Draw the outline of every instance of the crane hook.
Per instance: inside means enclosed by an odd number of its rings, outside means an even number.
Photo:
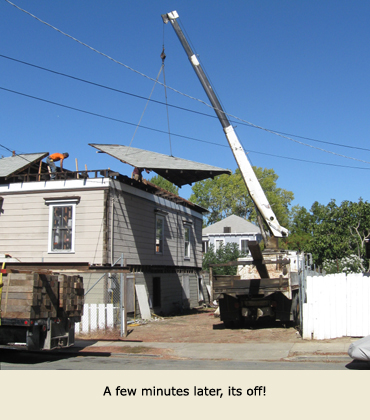
[[[162,52],[160,56],[162,60],[163,65],[164,63],[164,61],[166,57],[164,50],[165,52],[164,46]]]

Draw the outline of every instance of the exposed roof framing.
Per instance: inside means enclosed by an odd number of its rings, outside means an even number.
[[[146,180],[142,182],[137,181],[128,177],[124,175],[119,175],[115,178],[119,181],[155,195],[166,199],[175,203],[195,210],[200,213],[206,213],[209,211],[202,207],[172,193],[163,189],[152,183]]]
[[[50,154],[47,152],[42,153],[22,154],[4,158],[0,159],[0,178],[4,178],[7,179],[16,175],[21,172],[33,170],[37,173],[38,171],[38,166],[41,160]]]
[[[225,174],[231,174],[230,170],[179,158],[165,155],[154,152],[144,150],[116,144],[88,144],[100,151],[134,167],[149,169],[171,182],[179,187],[208,178],[213,178],[218,175]]]

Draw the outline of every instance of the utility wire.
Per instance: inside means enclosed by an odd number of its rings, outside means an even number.
[[[149,99],[140,95],[135,94],[115,88],[105,85],[94,82],[74,76],[40,66],[0,54],[0,57],[32,67],[48,72],[65,77],[88,84],[98,87],[144,100],[148,100],[151,102],[170,107],[184,111],[208,117],[209,118],[218,119],[216,115],[213,115],[193,110],[188,108],[182,107],[175,105],[152,99],[152,98]],[[291,136],[303,139],[321,143],[328,144],[340,147],[353,149],[358,150],[366,151],[370,151],[370,148],[364,148],[356,146],[352,146],[338,143],[320,140],[295,134],[277,131],[278,130],[268,129],[276,133]],[[239,124],[252,128],[259,128],[250,125],[250,124],[240,121]],[[236,122],[235,120],[230,122]]]
[[[73,107],[40,98],[12,90],[0,87],[0,89],[9,92],[54,105],[98,117],[133,126],[136,126],[136,124],[122,120],[110,117]],[[329,166],[334,166],[344,168],[355,169],[370,170],[370,168],[335,164],[306,160],[295,158],[265,153],[252,150],[248,150],[248,153],[254,153],[259,154],[266,155],[279,158],[304,162]],[[182,138],[203,143],[214,145],[219,147],[223,147],[229,149],[229,146],[224,144],[209,141],[195,138],[193,137],[172,133],[173,136]],[[141,125],[140,128],[164,134],[169,134],[165,131]],[[0,146],[9,151],[12,152],[10,149],[0,144]]]
[[[95,52],[124,67],[132,71],[137,74],[150,80],[154,81],[156,80],[152,78],[143,73],[138,71],[127,65],[105,54],[83,42],[72,36],[64,32],[50,24],[42,20],[36,16],[16,5],[9,0],[4,0],[8,3],[16,8],[32,17],[42,23],[55,30],[65,36],[73,40]],[[248,121],[231,114],[227,113],[222,110],[218,110],[228,116],[238,120],[239,121],[247,123],[249,125],[262,130],[278,136],[304,146],[308,147],[330,154],[352,160],[359,161],[365,163],[370,164],[370,162],[351,157],[334,152],[305,143],[294,139],[290,137],[274,131],[252,123]],[[204,101],[181,92],[167,85],[167,88],[181,95],[201,103],[212,109],[216,110],[213,106],[209,104]],[[163,83],[157,82],[161,85]]]
[[[16,153],[12,150],[5,146],[1,144],[0,143],[0,147],[1,147],[10,152],[13,154],[13,152],[15,153],[14,156],[17,156],[23,159],[29,163],[33,163],[33,161],[28,160],[28,159],[21,155]]]
[[[115,88],[100,84],[70,75],[36,65],[26,62],[10,57],[0,54],[0,57],[4,58],[20,63],[36,68],[55,74],[88,84],[123,94],[145,100],[148,100],[148,98],[135,94]],[[217,116],[201,112],[178,106],[172,104],[168,104],[168,106],[181,110],[209,117],[217,120]],[[166,105],[166,103],[158,100],[150,99],[151,102],[156,103],[162,105]],[[158,81],[157,83],[162,85],[162,83]],[[248,125],[249,124],[241,123],[244,125]]]

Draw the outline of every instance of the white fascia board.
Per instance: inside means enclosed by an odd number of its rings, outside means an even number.
[[[89,178],[85,179],[61,180],[52,181],[48,180],[43,182],[32,182],[12,183],[0,185],[0,194],[23,193],[66,191],[76,190],[93,189],[109,188],[110,182],[109,178]]]
[[[108,178],[89,178],[85,179],[61,180],[38,182],[12,183],[0,185],[0,194],[14,194],[25,193],[48,192],[53,192],[72,191],[90,189],[107,189],[111,187],[117,190],[131,194],[135,196],[140,197],[158,204],[159,206],[167,208],[174,211],[179,211],[197,218],[203,220],[202,214],[186,207],[166,199],[136,188]]]
[[[173,211],[180,211],[187,214],[197,218],[203,220],[202,214],[195,211],[186,207],[166,199],[147,192],[113,180],[112,182],[114,188],[120,191],[128,193],[133,195],[153,202],[159,206],[169,209]]]

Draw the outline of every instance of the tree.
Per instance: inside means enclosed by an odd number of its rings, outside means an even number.
[[[192,202],[208,209],[210,213],[205,220],[205,225],[207,226],[223,219],[233,214],[244,218],[252,222],[257,222],[255,206],[250,197],[239,169],[236,169],[235,173],[231,175],[221,175],[213,179],[208,179],[195,183],[192,189],[193,192],[190,198]],[[253,167],[257,177],[280,224],[284,226],[288,224],[289,206],[294,197],[292,192],[277,187],[276,182],[278,178],[273,169],[264,169],[257,167]]]
[[[169,181],[162,177],[158,175],[154,176],[148,181],[163,189],[172,193],[176,195],[178,195],[179,191],[179,188]]]
[[[212,264],[224,263],[232,261],[235,261],[239,258],[244,257],[247,255],[240,251],[237,243],[227,243],[224,247],[223,243],[216,251],[213,244],[210,245],[208,251],[204,254],[203,259],[203,267],[202,267],[204,271],[209,271],[209,265]],[[237,270],[236,266],[229,266],[224,267],[214,267],[213,270],[214,274],[225,275],[235,275]]]
[[[299,251],[303,251],[308,248],[308,244],[312,236],[312,228],[313,218],[311,214],[303,207],[299,206],[294,206],[291,210],[290,214],[289,231],[289,235],[285,242],[289,250],[290,249]]]
[[[325,262],[330,266],[334,264],[337,265],[343,260],[343,266],[356,265],[358,262],[351,264],[344,258],[347,257],[353,261],[353,255],[357,256],[361,262],[362,271],[365,270],[366,257],[365,240],[370,237],[370,203],[364,201],[360,198],[358,203],[347,201],[343,201],[339,207],[333,199],[326,206],[315,202],[309,211],[302,207],[296,207],[292,209],[292,216],[290,226],[291,235],[288,237],[287,242],[289,249],[296,249],[311,253],[315,264],[320,266]]]

